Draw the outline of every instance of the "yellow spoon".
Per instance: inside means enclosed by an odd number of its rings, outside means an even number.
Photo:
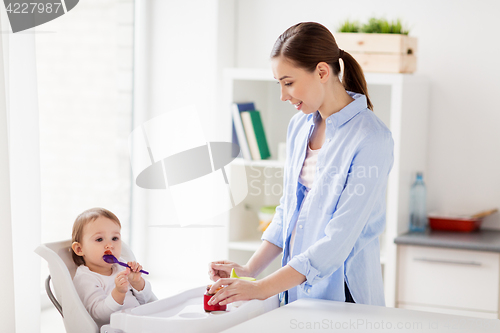
[[[235,272],[234,267],[231,271],[230,278],[236,278],[249,281],[256,281],[256,279],[251,277],[239,277]]]

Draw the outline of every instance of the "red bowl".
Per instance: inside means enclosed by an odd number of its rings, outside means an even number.
[[[226,305],[217,305],[219,304],[212,305],[208,305],[208,302],[213,296],[214,295],[204,294],[204,309],[206,312],[219,311],[226,311]]]
[[[433,216],[429,216],[429,227],[434,230],[456,231],[459,232],[471,232],[475,230],[479,229],[483,218],[478,218],[474,219],[470,218],[460,218]]]

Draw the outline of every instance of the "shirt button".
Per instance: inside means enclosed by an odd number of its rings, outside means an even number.
[[[301,225],[299,225],[299,228],[302,229],[304,227]]]
[[[330,124],[331,122],[330,118],[327,122]]]

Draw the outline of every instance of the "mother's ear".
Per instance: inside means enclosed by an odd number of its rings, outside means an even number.
[[[332,72],[332,70],[330,66],[325,62],[319,62],[316,67],[316,71],[319,76],[320,80],[320,82],[324,83],[327,82]]]
[[[83,256],[83,253],[81,244],[78,242],[73,242],[71,246],[71,247],[75,253],[76,254],[79,256]]]

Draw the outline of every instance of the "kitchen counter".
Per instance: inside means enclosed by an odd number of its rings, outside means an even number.
[[[446,248],[493,252],[500,252],[500,231],[496,230],[480,229],[481,230],[468,233],[439,231],[428,231],[425,233],[407,233],[395,238],[394,242],[399,245],[411,245],[437,247]]]
[[[228,329],[223,333],[270,332],[274,333],[285,332],[351,331],[356,332],[421,332],[425,331],[440,332],[500,332],[500,320],[492,319],[484,319],[419,311],[349,303],[312,299],[301,299],[294,302],[264,314]]]

